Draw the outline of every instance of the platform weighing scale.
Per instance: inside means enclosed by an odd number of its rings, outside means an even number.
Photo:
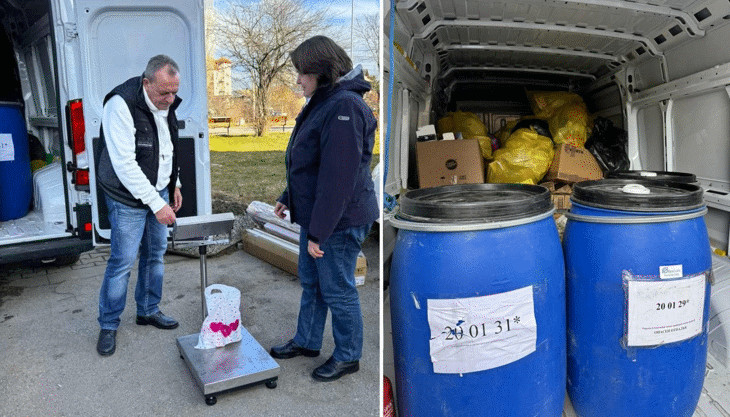
[[[242,340],[223,347],[203,350],[194,348],[198,341],[199,333],[177,337],[177,345],[181,356],[189,368],[204,396],[206,404],[213,405],[217,402],[217,395],[226,392],[258,384],[265,383],[268,388],[276,388],[280,367],[264,348],[255,340],[245,327],[241,326]],[[230,236],[234,219],[233,213],[225,213],[182,218],[178,218],[172,232],[172,247],[179,248],[199,247],[201,284],[202,316],[204,321],[207,313],[204,293],[207,286],[207,275],[206,254],[208,245],[228,243],[230,238],[215,241],[214,236],[226,235]]]

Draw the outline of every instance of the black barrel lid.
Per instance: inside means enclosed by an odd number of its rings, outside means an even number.
[[[572,201],[586,206],[625,211],[660,212],[693,210],[704,205],[702,187],[692,184],[624,179],[605,179],[601,180],[579,182],[573,188]]]
[[[420,189],[407,192],[400,199],[400,211],[397,217],[406,220],[418,222],[465,223],[501,221],[519,219],[531,217],[551,211],[553,207],[549,190],[543,186],[519,184],[463,184]]]
[[[696,175],[689,173],[662,171],[654,171],[638,170],[630,171],[626,171],[615,171],[606,173],[605,178],[611,179],[612,178],[619,178],[641,180],[686,183],[696,183]]]

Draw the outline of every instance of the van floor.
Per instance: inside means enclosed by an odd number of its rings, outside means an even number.
[[[712,347],[708,352],[703,390],[696,410],[692,417],[730,417],[730,368],[730,359],[727,355],[727,349],[716,349]],[[718,331],[725,335],[730,335],[730,322],[722,322],[721,317],[730,311],[730,297],[727,297],[725,291],[730,289],[730,260],[713,254],[713,264],[714,282],[712,286],[711,304],[715,307],[710,313],[710,331]],[[395,387],[396,380],[395,375],[390,307],[390,294],[387,289],[383,294],[383,308],[382,312],[383,330],[383,344],[382,349],[383,373],[392,381],[394,401],[396,396]],[[566,395],[563,417],[577,417],[568,396]],[[720,352],[724,352],[727,356],[719,358]]]
[[[69,234],[65,229],[65,222],[45,222],[43,214],[39,211],[30,211],[27,215],[21,218],[4,222],[0,222],[0,245],[21,243],[44,239],[49,239],[69,236]]]

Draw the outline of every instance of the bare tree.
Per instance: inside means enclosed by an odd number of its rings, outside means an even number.
[[[304,40],[327,30],[327,10],[313,10],[305,6],[302,0],[261,0],[254,2],[243,0],[228,0],[226,4],[220,9],[215,24],[215,32],[219,43],[218,47],[220,52],[232,61],[234,67],[243,71],[254,93],[254,128],[256,136],[262,136],[267,130],[269,119],[269,91],[273,82],[288,66],[289,53]]]
[[[366,50],[369,58],[377,64],[379,73],[380,68],[379,57],[380,49],[379,36],[380,32],[379,13],[373,13],[375,14],[362,15],[355,20],[355,31],[359,37],[366,43]]]

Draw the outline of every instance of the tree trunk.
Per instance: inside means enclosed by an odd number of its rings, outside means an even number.
[[[269,123],[268,106],[267,93],[263,87],[259,87],[256,96],[256,108],[254,124],[255,134],[257,137],[261,137],[267,132]]]

